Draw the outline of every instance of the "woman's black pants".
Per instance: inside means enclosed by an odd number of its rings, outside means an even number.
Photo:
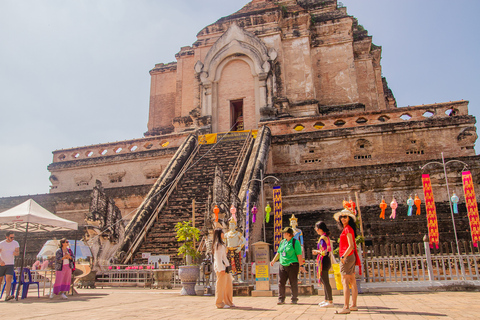
[[[322,262],[321,281],[323,285],[325,296],[325,300],[328,301],[333,301],[332,289],[329,280],[329,269],[331,268],[331,264],[330,257],[326,256],[324,256]]]

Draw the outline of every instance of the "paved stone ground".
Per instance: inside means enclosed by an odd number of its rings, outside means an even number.
[[[287,319],[410,319],[480,319],[480,292],[435,292],[395,293],[371,293],[359,295],[358,303],[360,310],[347,315],[335,315],[335,308],[323,309],[316,305],[324,298],[320,296],[301,296],[298,305],[287,304],[276,306],[277,297],[234,297],[235,309],[216,309],[214,305],[214,297],[198,296],[179,296],[179,290],[160,290],[137,288],[105,288],[103,289],[79,289],[79,294],[64,300],[57,297],[50,299],[46,297],[37,298],[33,289],[27,299],[16,301],[0,301],[0,315],[1,319],[129,319]],[[339,310],[342,306],[343,296],[334,296],[334,303]]]

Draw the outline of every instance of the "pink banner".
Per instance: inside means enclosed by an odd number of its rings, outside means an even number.
[[[470,225],[473,244],[476,247],[478,247],[478,243],[480,240],[480,224],[479,217],[478,208],[472,177],[471,173],[468,171],[462,173],[462,179],[465,197],[467,211],[469,219]]]

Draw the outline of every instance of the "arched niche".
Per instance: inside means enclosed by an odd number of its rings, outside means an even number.
[[[201,107],[201,116],[212,116],[212,132],[223,131],[231,125],[232,119],[236,118],[235,111],[232,104],[246,99],[254,105],[244,119],[246,129],[256,129],[260,119],[260,109],[272,104],[272,97],[267,92],[272,92],[273,80],[273,75],[270,71],[272,61],[276,59],[276,51],[268,48],[259,38],[233,23],[229,28],[215,43],[210,49],[205,57],[204,62],[196,61],[195,70],[200,77]],[[248,66],[252,78],[247,80],[244,67],[237,86],[253,87],[251,91],[247,96],[239,90],[232,90],[227,95],[219,96],[224,81],[228,80],[221,76],[235,64],[237,68]],[[236,84],[229,83],[229,87],[236,88]],[[231,106],[225,106],[226,101],[230,101]],[[225,110],[230,110],[228,116],[224,114]],[[246,84],[245,81],[252,81]],[[223,122],[228,120],[228,124]],[[227,81],[235,81],[231,79]]]

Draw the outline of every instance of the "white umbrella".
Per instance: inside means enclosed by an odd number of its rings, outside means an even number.
[[[85,245],[83,241],[79,240],[69,240],[71,247],[72,251],[74,251],[76,259],[82,258],[83,260],[87,257],[92,256],[89,246]],[[60,240],[47,240],[40,251],[36,256],[45,258],[50,256],[54,256],[56,251],[59,247]]]
[[[14,231],[25,232],[23,251],[21,266],[21,273],[23,270],[28,232],[46,232],[70,230],[78,230],[78,224],[72,221],[60,218],[47,210],[31,199],[30,199],[15,207],[0,213],[0,230],[10,230]],[[18,301],[19,288],[20,290],[21,283],[21,279],[17,286],[16,299]]]
[[[30,199],[15,207],[0,213],[0,230],[7,230],[23,232],[35,232],[49,232],[56,231],[77,230],[79,225],[75,222],[58,217],[41,206],[33,200]]]

